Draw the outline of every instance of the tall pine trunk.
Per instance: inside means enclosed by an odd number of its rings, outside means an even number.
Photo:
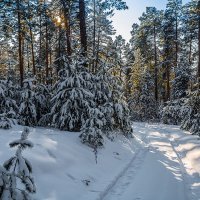
[[[68,6],[67,3],[65,0],[61,0],[62,6],[63,6],[64,16],[64,20],[66,31],[66,36],[67,48],[67,52],[68,56],[71,56],[72,51],[71,48],[71,32],[70,17],[70,13],[69,15],[70,10],[69,9],[70,5],[70,1],[68,1]]]
[[[155,100],[158,101],[158,76],[157,61],[157,51],[156,36],[156,27],[154,23],[154,71],[155,69],[154,74],[155,77],[154,78],[155,84],[154,82],[155,86]]]
[[[198,1],[198,9],[197,7],[198,11],[198,62],[197,77],[197,82],[199,85],[199,89],[200,87],[200,1]]]
[[[176,48],[176,53],[175,64],[176,68],[178,64],[178,19],[176,16],[176,40],[175,44]]]
[[[49,46],[48,41],[49,43],[48,30],[48,22],[47,11],[45,8],[45,38],[46,36],[45,41],[46,39],[45,43],[46,41],[45,45],[45,49],[46,63],[46,68],[45,66],[46,72],[46,82],[48,85],[49,73],[49,57],[48,59],[49,53]],[[44,2],[45,4],[45,1]]]
[[[87,52],[87,40],[86,25],[86,20],[85,5],[85,1],[83,0],[79,0],[79,20],[80,32],[81,46],[83,51],[83,55],[86,56]]]
[[[22,46],[22,37],[21,24],[21,20],[20,5],[20,0],[17,0],[17,4],[18,16],[18,47],[19,63],[20,79],[20,83],[21,87],[23,86],[24,70],[23,61]]]

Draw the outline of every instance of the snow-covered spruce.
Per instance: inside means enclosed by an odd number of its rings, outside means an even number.
[[[51,124],[56,127],[62,130],[75,131],[79,131],[85,122],[89,115],[89,109],[94,106],[94,100],[93,102],[94,95],[90,92],[92,76],[87,70],[84,65],[84,58],[81,62],[81,56],[77,55],[70,63],[65,56],[62,57],[64,65],[63,68],[59,72],[59,78],[58,82],[54,85],[54,95],[52,99],[52,107],[50,115],[52,118]]]
[[[80,136],[82,143],[86,144],[93,148],[95,156],[96,164],[97,162],[97,148],[103,146],[103,135],[102,131],[103,123],[102,119],[104,116],[104,114],[97,108],[93,108],[95,109],[90,109],[90,113],[89,111],[90,116],[89,119],[87,119],[85,123],[81,129],[81,133]]]
[[[102,67],[103,69],[98,72],[94,77],[93,75],[93,83],[94,81],[93,88],[94,100],[95,104],[104,116],[101,119],[103,123],[103,127],[102,128],[103,132],[111,131],[114,129],[113,124],[114,126],[114,121],[113,116],[114,112],[113,105],[111,102],[112,98],[111,100],[112,93],[110,89],[108,74],[104,68],[104,67]]]
[[[12,127],[12,126],[14,123],[15,122],[11,119],[7,117],[6,118],[6,114],[0,114],[0,128],[7,129],[13,128]]]
[[[130,109],[131,107],[131,116],[133,120],[140,121],[146,121],[153,120],[157,119],[158,115],[157,105],[156,100],[155,101],[153,90],[154,92],[154,81],[152,76],[149,71],[145,70],[141,74],[141,84],[139,89],[135,91],[131,98],[129,104]]]
[[[32,167],[30,163],[27,159],[22,156],[22,151],[26,149],[27,148],[31,148],[33,147],[33,143],[28,140],[29,130],[28,128],[25,128],[22,133],[20,139],[16,140],[15,140],[9,144],[11,148],[16,147],[17,147],[16,154],[4,163],[3,167],[5,168],[0,167],[0,199],[3,200],[30,200],[32,199],[31,194],[36,192],[36,188],[35,186],[33,177],[31,175],[32,171]],[[20,185],[19,181],[20,179],[21,183]]]
[[[191,132],[192,133],[200,136],[200,89],[198,89],[194,91],[190,93],[189,93],[188,97],[189,96],[184,105],[182,109],[183,117],[183,119],[181,123],[181,128],[182,128]]]
[[[16,101],[14,100],[15,94],[14,86],[13,86],[12,82],[9,77],[7,80],[0,80],[0,128],[2,128],[7,129],[12,127],[13,121],[12,119],[17,117],[18,107]]]
[[[165,124],[181,125],[180,124],[183,118],[182,112],[184,103],[186,100],[186,98],[182,98],[180,99],[174,100],[166,102],[165,105],[160,108],[160,115],[161,121]]]
[[[175,99],[180,99],[186,97],[188,88],[189,86],[189,82],[191,79],[192,78],[191,73],[191,69],[189,63],[185,62],[188,60],[184,58],[181,59],[179,64],[175,70],[175,77],[173,81],[172,82],[172,98]]]
[[[122,131],[125,136],[130,137],[132,136],[132,129],[130,119],[130,111],[129,111],[127,103],[126,103],[124,95],[122,91],[122,86],[121,88],[119,81],[120,83],[119,77],[115,77],[113,76],[110,81],[111,89],[110,87],[111,93],[111,99],[110,104],[113,108],[113,117],[112,115],[113,121],[113,125],[114,129],[117,129]]]
[[[33,82],[36,81],[32,78],[28,78],[23,81],[23,85],[21,97],[21,101],[19,111],[19,123],[26,126],[35,126],[37,122],[37,116],[35,102],[35,94]]]
[[[38,83],[37,82],[35,89],[35,103],[37,118],[38,125],[44,126],[48,125],[49,120],[48,119],[47,121],[45,116],[50,112],[50,108],[51,104],[50,105],[51,91],[50,93],[51,89],[50,86],[45,86],[44,84]]]

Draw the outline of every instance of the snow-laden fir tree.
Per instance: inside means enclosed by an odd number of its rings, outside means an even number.
[[[191,73],[191,69],[189,63],[186,61],[185,57],[182,57],[179,62],[178,66],[175,69],[175,77],[173,81],[172,82],[172,95],[171,95],[173,99],[178,99],[183,98],[185,97],[189,86],[189,82],[190,82],[192,78]]]
[[[32,199],[31,194],[35,193],[36,189],[32,175],[32,168],[31,164],[27,159],[23,157],[22,153],[26,148],[30,148],[34,147],[32,142],[28,140],[29,130],[28,128],[25,128],[22,133],[20,139],[16,140],[15,140],[9,144],[11,148],[16,147],[17,147],[16,154],[8,160],[3,165],[5,169],[0,168],[0,199],[3,200],[30,200]]]
[[[122,131],[124,135],[130,137],[132,134],[132,129],[130,119],[130,111],[129,111],[127,103],[126,104],[124,93],[123,95],[121,84],[120,85],[121,80],[120,78],[116,76],[112,76],[110,80],[111,99],[111,101],[110,102],[113,108],[113,117],[112,115],[113,121],[113,125],[114,129],[117,129]]]
[[[153,77],[149,71],[148,70],[144,70],[140,75],[140,79],[138,83],[139,84],[133,87],[134,91],[130,100],[129,105],[132,111],[131,117],[135,120],[140,121],[144,121],[153,120],[157,119],[157,115],[158,111],[157,110],[157,106],[156,101],[154,95],[154,81]]]
[[[7,129],[12,127],[13,121],[12,119],[16,119],[18,110],[17,102],[15,100],[15,90],[10,77],[9,76],[7,80],[0,80],[0,128],[4,128]]]
[[[77,53],[70,62],[66,57],[62,57],[64,65],[63,68],[59,72],[59,79],[56,83],[54,87],[54,92],[53,97],[51,101],[53,106],[52,107],[50,115],[52,118],[51,124],[56,127],[62,130],[75,131],[80,131],[80,129],[85,122],[89,115],[89,109],[95,105],[93,101],[94,95],[89,91],[92,86],[92,76],[87,70],[85,66],[85,62],[83,58]]]
[[[5,114],[0,114],[0,128],[5,129],[9,129],[13,127],[11,126],[15,123],[14,122],[12,119],[8,118],[6,114],[4,113]]]
[[[97,151],[99,147],[103,146],[103,131],[102,133],[103,122],[104,114],[97,108],[91,108],[89,112],[89,117],[86,121],[84,125],[82,127],[80,136],[82,143],[86,144],[91,147],[93,148],[95,156],[96,164],[97,162]]]
[[[143,74],[142,81],[143,84],[142,85],[141,91],[139,99],[139,114],[141,121],[145,121],[158,119],[157,118],[157,112],[158,114],[157,105],[154,97],[154,93],[152,92],[154,87],[154,81],[152,77],[152,76],[149,71],[145,70]]]
[[[10,198],[9,189],[10,186],[9,175],[6,169],[0,165],[0,199],[3,200],[8,200],[12,199]]]
[[[192,133],[200,136],[200,89],[196,89],[188,94],[188,98],[187,98],[185,103],[182,108],[182,112],[183,118],[181,124],[181,128],[182,128],[191,132]]]
[[[171,101],[165,102],[163,106],[160,107],[160,116],[161,120],[164,124],[168,124],[179,125],[181,122],[183,117],[182,114],[182,110],[185,100],[185,98],[180,98],[182,99],[178,99]]]
[[[35,79],[33,78],[28,78],[23,81],[23,86],[21,94],[21,98],[19,110],[19,123],[26,126],[35,126],[37,123],[37,114],[35,102],[35,87],[33,83],[34,83]]]
[[[51,90],[50,86],[47,86],[43,84],[39,83],[37,83],[35,89],[35,98],[34,100],[36,109],[37,117],[37,122],[40,122],[37,124],[43,126],[47,125],[49,120],[47,118],[47,120],[45,123],[46,118],[44,116],[48,115],[48,114],[50,111],[50,105],[51,107],[50,101],[51,95],[50,90]]]
[[[93,90],[95,106],[103,113],[104,117],[102,117],[103,124],[102,128],[103,132],[105,132],[113,130],[114,119],[113,118],[114,110],[111,101],[111,97],[112,93],[110,89],[108,74],[107,73],[103,66],[102,65],[102,69],[98,71],[98,73],[94,76],[93,77],[93,82],[94,82],[93,86]]]
[[[189,64],[187,60],[185,59],[186,55],[184,54],[182,55],[178,65],[175,69],[175,77],[173,81],[172,82],[172,90],[171,94],[172,98],[171,101],[165,102],[164,106],[161,110],[161,119],[163,123],[168,124],[172,124],[176,125],[180,124],[183,118],[183,114],[182,113],[183,109],[185,106],[185,101],[187,101],[186,97],[187,93],[187,91],[189,88],[189,84],[192,79],[191,69]]]

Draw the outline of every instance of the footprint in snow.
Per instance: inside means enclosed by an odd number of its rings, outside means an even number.
[[[51,151],[47,149],[47,152],[49,156],[55,159],[56,159],[56,157]]]
[[[67,173],[67,175],[70,179],[75,180],[77,179],[71,175]]]

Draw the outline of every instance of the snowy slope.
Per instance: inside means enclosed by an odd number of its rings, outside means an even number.
[[[119,135],[113,143],[106,138],[105,148],[99,150],[98,164],[96,164],[92,150],[88,147],[81,144],[78,137],[79,133],[74,133],[64,132],[52,129],[32,128],[30,138],[35,145],[33,149],[25,151],[25,155],[33,165],[35,181],[37,186],[37,193],[34,199],[41,200],[137,200],[200,200],[200,141],[198,137],[190,135],[182,131],[176,126],[171,126],[141,123],[134,123],[134,131],[135,139],[129,141]],[[23,127],[17,126],[10,130],[0,130],[0,161],[1,163],[11,156],[15,152],[8,148],[8,143],[14,139],[18,138]],[[88,187],[83,180],[90,180]]]
[[[77,200],[81,199],[92,200],[99,196],[100,192],[105,190],[110,183],[130,161],[139,145],[134,140],[130,141],[120,136],[114,140],[116,142],[112,142],[106,138],[105,148],[99,150],[98,161],[96,165],[94,154],[90,148],[80,143],[79,133],[73,133],[55,130],[53,129],[35,128],[31,128],[30,140],[35,144],[33,149],[24,151],[24,156],[29,159],[33,166],[35,181],[37,188],[37,193],[34,197],[38,200]],[[23,126],[17,126],[10,130],[0,130],[0,163],[2,163],[16,153],[7,146],[12,140],[20,137],[21,130],[23,130]],[[90,182],[89,186],[86,186],[84,180],[89,180]]]

